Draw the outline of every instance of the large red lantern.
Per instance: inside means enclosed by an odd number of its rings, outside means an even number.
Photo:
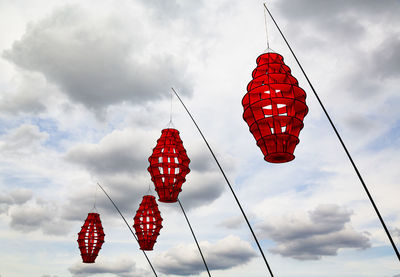
[[[160,231],[163,226],[161,224],[163,220],[161,216],[154,196],[149,195],[145,195],[143,198],[134,218],[134,226],[135,230],[141,250],[152,250]]]
[[[100,219],[100,215],[97,213],[89,213],[81,229],[81,230],[78,234],[78,242],[83,262],[84,263],[94,263],[104,241],[105,234],[104,234],[102,226]]]
[[[257,58],[257,66],[252,73],[253,80],[247,86],[247,93],[243,98],[242,103],[244,110],[243,117],[262,152],[266,161],[273,163],[282,163],[290,161],[296,157],[293,154],[296,146],[299,142],[298,136],[304,125],[303,120],[308,112],[308,108],[305,102],[306,94],[298,85],[298,81],[291,74],[290,68],[284,64],[283,57],[276,53],[264,53]]]
[[[179,194],[182,190],[182,184],[186,181],[185,177],[190,172],[189,165],[190,161],[183,146],[182,140],[180,138],[178,130],[172,128],[162,129],[161,137],[157,140],[157,144],[153,151],[152,155],[148,159],[150,163],[148,170],[149,171],[156,190],[158,194],[160,202],[165,202],[169,203],[176,202]]]

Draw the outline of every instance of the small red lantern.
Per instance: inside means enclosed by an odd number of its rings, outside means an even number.
[[[282,163],[290,161],[296,157],[293,154],[296,146],[299,142],[298,136],[304,125],[303,120],[308,112],[308,108],[305,102],[306,94],[298,85],[298,81],[291,74],[290,68],[284,64],[283,57],[276,53],[264,53],[257,58],[257,67],[252,73],[253,80],[247,86],[247,93],[243,98],[242,103],[244,110],[243,117],[262,152],[266,161],[273,163]]]
[[[80,232],[78,234],[78,242],[83,262],[84,263],[94,263],[104,241],[105,234],[104,234],[99,213],[89,213]]]
[[[154,196],[150,195],[145,195],[143,198],[134,218],[134,225],[135,231],[139,241],[140,249],[145,250],[152,250],[160,231],[163,226],[161,224],[163,220],[161,216]]]
[[[156,190],[158,194],[160,202],[165,202],[169,203],[176,202],[179,194],[182,190],[182,184],[186,181],[185,177],[190,171],[189,166],[190,160],[187,155],[179,135],[179,131],[175,129],[169,128],[167,129],[163,129],[161,136],[158,140],[152,154],[149,158],[150,165],[148,168],[149,171]]]

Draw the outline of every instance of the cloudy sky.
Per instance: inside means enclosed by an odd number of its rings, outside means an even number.
[[[37,0],[0,0],[0,277],[68,277],[101,276],[138,277],[154,276],[127,227],[96,185],[99,181],[110,194],[131,224],[139,203],[151,184],[147,160],[170,116],[170,86],[175,87],[193,114],[216,153],[248,215],[275,276],[400,277],[400,265],[358,179],[303,76],[269,18],[268,25],[271,49],[281,54],[306,93],[309,110],[295,155],[296,159],[286,164],[267,164],[242,118],[243,109],[241,103],[257,57],[267,49],[262,1],[216,0],[123,0],[119,1]],[[331,1],[309,0],[273,0],[268,3],[335,122],[355,160],[396,242],[400,246],[399,164],[400,160],[400,2],[396,0],[343,0]],[[180,198],[188,214],[213,277],[268,276],[266,267],[236,204],[208,150],[177,99],[172,98],[173,124],[179,131],[192,164]],[[154,250],[148,254],[159,276],[208,276],[181,211],[176,204],[159,204],[164,224]],[[76,239],[84,220],[93,207],[95,198],[106,235],[105,242],[95,265],[82,264]]]

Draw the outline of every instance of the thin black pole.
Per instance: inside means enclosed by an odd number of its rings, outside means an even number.
[[[126,224],[136,241],[139,243],[137,238],[130,226],[123,215],[119,209],[111,198],[99,183],[97,183],[98,185],[102,190],[111,202],[122,218]],[[142,249],[142,251],[148,262],[152,270],[156,277],[158,277],[153,266],[148,257],[146,253]]]
[[[211,277],[211,275],[208,267],[202,252],[196,237],[194,233],[190,223],[183,207],[179,199],[178,198],[178,202],[184,215],[189,227],[195,241],[201,256],[204,264],[208,273],[209,277]]]
[[[367,187],[359,171],[341,137],[339,133],[329,115],[323,104],[310,81],[308,77],[296,56],[281,30],[265,3],[264,2],[264,6],[267,11],[281,35],[296,61],[305,77],[312,90],[320,105],[328,119],[347,155],[361,183],[375,211],[390,241],[399,261],[400,261],[400,254],[381,215]]]
[[[195,125],[200,134],[207,146],[213,157],[219,168],[235,199],[250,230],[257,245],[265,263],[271,276],[274,277],[274,276],[270,267],[268,263],[261,247],[255,234],[245,213],[232,187],[228,179],[216,157],[209,144],[200,129],[196,122],[178,94],[173,87],[172,90],[180,101],[183,106]]]

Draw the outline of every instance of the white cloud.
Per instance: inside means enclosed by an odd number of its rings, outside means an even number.
[[[96,275],[101,274],[114,274],[114,276],[125,277],[140,277],[151,276],[152,273],[141,269],[136,268],[135,262],[122,257],[114,261],[108,260],[104,260],[99,257],[94,264],[77,263],[72,266],[68,268],[73,277],[80,277]]]
[[[8,152],[8,154],[21,155],[26,155],[28,152],[39,151],[42,143],[50,136],[45,132],[41,132],[36,125],[28,124],[23,124],[15,129],[11,130],[5,135],[0,138],[0,148],[4,151]]]

